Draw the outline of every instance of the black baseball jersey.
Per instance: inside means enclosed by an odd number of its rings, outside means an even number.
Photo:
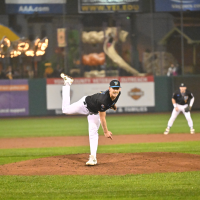
[[[182,105],[188,104],[189,106],[190,100],[194,97],[193,95],[190,91],[186,89],[186,92],[183,94],[181,94],[180,90],[179,90],[174,93],[173,94],[172,98],[175,99],[176,103]]]
[[[112,101],[110,97],[109,90],[105,90],[107,91],[103,91],[90,96],[87,96],[85,100],[87,105],[88,110],[93,113],[98,113],[98,111],[103,112],[104,112],[108,109],[112,107],[117,102],[119,97],[121,93],[120,91],[118,95],[113,101]]]

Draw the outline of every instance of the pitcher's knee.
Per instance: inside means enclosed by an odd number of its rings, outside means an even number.
[[[89,129],[89,131],[90,135],[94,135],[98,134],[98,130],[96,129]]]
[[[186,118],[187,121],[190,122],[191,122],[191,120]]]
[[[89,136],[92,137],[96,137],[94,136],[98,135],[98,129],[95,127],[90,127],[89,130]]]
[[[89,137],[92,141],[92,139],[98,138],[98,133],[96,132],[95,134],[91,134],[90,132]]]
[[[73,113],[69,110],[70,109],[65,108],[62,108],[62,113],[64,114],[68,114],[69,115]]]

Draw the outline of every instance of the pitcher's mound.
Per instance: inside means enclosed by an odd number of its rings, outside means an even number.
[[[2,165],[0,167],[0,175],[116,175],[135,174],[139,174],[169,172],[200,171],[200,156],[198,155],[178,153],[171,153],[155,152],[151,153],[147,153],[121,153],[99,154],[97,158],[98,162],[97,166],[86,166],[85,164],[88,159],[89,155],[87,154],[78,154],[59,156],[43,158],[25,161],[10,164]]]

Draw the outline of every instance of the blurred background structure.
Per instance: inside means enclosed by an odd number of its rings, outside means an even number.
[[[67,73],[77,77],[91,76],[93,77],[119,75],[125,76],[132,75],[131,68],[129,71],[124,65],[129,66],[141,73],[156,75],[167,75],[168,68],[173,64],[177,66],[177,75],[190,74],[200,74],[199,44],[200,38],[199,34],[200,26],[199,22],[200,18],[199,9],[200,1],[174,1],[160,0],[116,1],[109,2],[103,1],[64,0],[54,1],[21,1],[1,0],[0,11],[1,17],[0,22],[1,38],[6,37],[12,41],[15,41],[20,38],[25,38],[33,43],[34,39],[47,37],[49,41],[48,47],[44,55],[33,59],[26,58],[24,55],[19,55],[19,58],[13,57],[8,59],[9,55],[1,57],[1,62],[5,68],[11,63],[17,69],[24,59],[28,65],[34,66],[33,62],[37,61],[39,73],[35,78],[43,78],[45,69],[45,63],[52,63],[52,68],[56,69],[57,64]],[[111,32],[115,43],[114,48],[115,52],[105,52],[103,46],[109,36]],[[85,57],[91,53],[96,55],[86,62]],[[121,58],[118,63],[114,58],[116,54]],[[21,78],[25,77],[24,71]],[[101,56],[104,55],[103,61]]]
[[[95,1],[85,0],[25,0],[0,0],[0,79],[23,79],[39,81],[43,79],[59,78],[59,74],[63,72],[76,78],[95,78],[118,77],[145,77],[152,76],[156,89],[158,80],[160,87],[166,84],[173,89],[168,89],[169,94],[182,80],[190,85],[189,86],[194,87],[194,85],[189,79],[197,82],[200,71],[200,0],[187,1],[181,0],[147,0],[111,1],[99,0]],[[154,107],[158,105],[156,94],[155,95]],[[170,106],[167,101],[165,110],[169,110]],[[137,93],[139,88],[133,88],[133,92]],[[153,88],[152,93],[156,93]],[[169,80],[171,85],[167,84]],[[29,83],[29,91],[31,87]]]

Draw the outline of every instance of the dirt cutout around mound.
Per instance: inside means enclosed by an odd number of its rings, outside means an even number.
[[[34,148],[55,147],[68,147],[85,146],[89,146],[89,137],[87,136],[62,136],[58,137],[45,137],[13,138],[1,138],[0,141],[0,149],[22,148]],[[194,141],[200,141],[200,135],[199,133],[197,134],[172,134],[166,135],[162,134],[136,135],[115,135],[113,136],[113,140],[111,140],[102,135],[99,136],[99,145],[108,145],[125,144],[146,143],[168,142],[173,142]]]
[[[86,166],[85,163],[88,158],[88,154],[78,154],[50,157],[36,159],[9,164],[1,165],[0,168],[0,175],[115,175],[138,174],[160,173],[169,172],[177,172],[196,171],[200,171],[200,156],[198,155],[179,153],[148,152],[149,153],[122,153],[102,154],[98,154],[98,164],[95,166]]]
[[[0,165],[0,175],[114,175],[137,174],[171,172],[200,171],[200,155],[177,153],[147,152],[149,153],[123,153],[97,154],[98,164],[95,166],[86,166],[85,164],[90,154],[83,154],[69,155],[50,157],[36,159],[8,164]],[[73,137],[49,137],[27,138],[10,138],[0,139],[0,149],[19,148],[38,148],[51,147],[82,146],[89,146],[89,140],[88,136],[75,136]],[[168,142],[200,141],[200,134],[171,134],[167,135],[156,134],[152,135],[132,135],[114,136],[113,140],[109,140],[103,136],[99,136],[99,145],[109,145],[124,144],[145,143]]]

